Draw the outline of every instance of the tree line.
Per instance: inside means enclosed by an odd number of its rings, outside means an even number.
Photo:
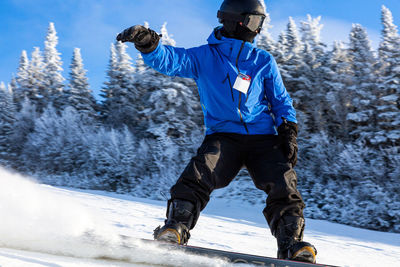
[[[17,72],[9,84],[0,83],[0,163],[5,166],[36,177],[42,182],[58,185],[129,193],[142,197],[160,198],[160,192],[167,192],[199,145],[204,135],[201,109],[196,85],[192,80],[162,75],[146,66],[139,54],[135,62],[126,51],[126,45],[118,42],[111,45],[106,80],[101,90],[102,101],[96,102],[90,87],[79,48],[75,48],[69,67],[69,75],[66,80],[62,75],[62,61],[57,48],[58,40],[54,24],[50,22],[43,51],[35,47],[29,58],[26,51],[22,51]],[[366,31],[360,24],[353,24],[347,42],[336,42],[330,47],[321,41],[320,34],[322,29],[321,18],[309,17],[298,26],[291,17],[285,29],[275,41],[269,32],[270,20],[268,15],[257,45],[271,53],[277,61],[286,86],[294,101],[299,121],[299,162],[296,168],[299,178],[299,186],[307,205],[306,216],[319,219],[324,219],[373,229],[400,232],[400,187],[398,183],[400,170],[400,38],[390,10],[383,6],[381,20],[382,24],[381,41],[376,52],[372,48]],[[230,187],[214,193],[214,197],[239,198],[251,203],[264,201],[263,193],[255,189],[245,169]],[[164,24],[161,30],[163,44],[175,45]]]

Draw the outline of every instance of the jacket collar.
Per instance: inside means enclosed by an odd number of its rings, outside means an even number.
[[[245,61],[249,59],[252,53],[255,49],[254,43],[245,42],[241,40],[230,38],[223,36],[220,31],[222,27],[216,27],[213,32],[208,39],[208,44],[212,45],[216,45],[223,55],[230,58],[236,59],[240,51],[239,61]],[[242,45],[243,45],[242,51],[240,52]]]

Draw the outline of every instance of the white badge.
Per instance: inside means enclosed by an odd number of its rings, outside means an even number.
[[[233,88],[245,94],[247,94],[248,90],[250,86],[251,81],[251,77],[247,75],[240,73],[239,73],[233,86]]]

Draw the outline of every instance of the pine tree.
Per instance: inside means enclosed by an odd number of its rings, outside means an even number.
[[[327,79],[323,86],[329,90],[326,95],[327,106],[331,107],[331,113],[326,114],[327,118],[327,133],[336,137],[344,141],[349,141],[349,122],[346,118],[349,111],[349,107],[351,107],[351,101],[349,87],[351,84],[352,77],[350,74],[350,62],[348,58],[348,52],[345,46],[342,42],[335,42],[333,48],[328,57],[330,71],[326,73]]]
[[[269,52],[274,56],[276,56],[276,45],[269,31],[269,29],[273,27],[270,25],[271,21],[270,16],[266,9],[265,1],[261,1],[264,7],[266,16],[262,29],[257,40],[257,46],[260,48],[265,50]]]
[[[68,103],[74,108],[82,115],[86,118],[97,118],[96,109],[96,102],[89,87],[88,79],[86,76],[86,71],[84,68],[83,62],[79,48],[75,48],[70,66],[70,75],[68,87],[69,93]]]
[[[309,49],[301,41],[297,27],[293,19],[289,16],[289,21],[287,25],[286,31],[281,33],[277,45],[277,55],[276,59],[280,67],[280,71],[286,88],[293,99],[293,104],[297,111],[299,123],[303,135],[307,135],[308,130],[307,129],[308,113],[309,111],[302,99],[308,96],[311,84],[307,76],[303,75],[309,67],[304,62],[303,53],[304,49]]]
[[[12,163],[12,167],[21,171],[28,171],[27,162],[24,162],[22,156],[23,152],[28,136],[34,131],[36,118],[37,118],[36,108],[27,97],[22,103],[21,111],[17,112],[15,118],[15,122],[13,125],[13,132],[10,138],[10,142],[11,150],[13,154],[16,158],[15,162]]]
[[[18,83],[19,89],[16,91],[19,96],[21,93],[24,98],[28,98],[32,105],[36,106],[38,111],[41,111],[46,104],[44,97],[46,95],[46,91],[44,79],[44,66],[42,54],[39,47],[35,47],[31,55],[31,61],[29,62],[28,75],[28,79],[19,85]],[[25,99],[22,100],[25,101]]]
[[[303,54],[302,56],[303,60],[297,68],[296,75],[298,76],[292,80],[292,86],[288,87],[288,90],[292,90],[291,95],[294,101],[294,105],[297,110],[299,123],[301,128],[301,133],[304,138],[311,133],[320,130],[319,126],[321,113],[321,98],[317,90],[321,87],[315,88],[315,83],[312,66],[315,61],[315,55],[312,51],[310,46],[307,42],[304,46]]]
[[[143,170],[137,167],[139,160],[135,157],[139,156],[142,161],[143,155],[135,152],[136,145],[134,137],[126,127],[121,131],[113,129],[107,130],[103,127],[91,138],[92,142],[89,148],[89,152],[90,156],[88,162],[89,171],[94,179],[90,183],[90,187],[104,190],[120,192],[127,192],[134,186],[138,186],[135,175],[139,172]]]
[[[62,75],[62,63],[60,55],[56,48],[58,41],[57,33],[55,29],[54,23],[50,22],[49,25],[45,43],[44,54],[44,76],[45,74],[44,80],[46,91],[44,91],[42,95],[45,101],[48,101],[48,103],[41,103],[44,105],[50,103],[56,107],[56,111],[60,111],[63,107],[66,101],[66,97],[64,93],[64,79]]]
[[[105,87],[102,88],[100,96],[104,99],[102,105],[102,115],[103,119],[106,119],[108,115],[108,111],[110,110],[110,102],[115,90],[118,90],[116,89],[117,83],[117,66],[118,68],[117,56],[115,46],[114,44],[111,44],[110,49],[110,55],[108,67],[107,74],[108,81],[105,82]]]
[[[379,58],[381,62],[382,66],[382,75],[386,76],[393,72],[395,67],[399,66],[399,56],[400,36],[397,27],[393,21],[393,16],[390,10],[387,7],[383,6],[382,7],[381,21],[383,26],[382,33],[382,40],[379,45]]]
[[[16,112],[16,108],[13,99],[12,92],[8,90],[2,81],[0,84],[0,162],[8,164],[9,162],[13,160],[15,155],[13,153],[11,143],[12,142],[11,137],[13,133],[14,128],[13,127],[15,120]]]
[[[348,53],[351,64],[351,74],[353,75],[352,84],[349,89],[351,90],[348,97],[352,99],[351,108],[352,108],[351,112],[347,115],[352,132],[350,134],[357,139],[359,137],[367,142],[376,143],[380,142],[380,138],[376,133],[377,128],[376,107],[378,93],[376,87],[376,60],[374,56],[366,30],[360,24],[354,24],[350,34],[350,41]]]
[[[282,30],[278,37],[278,42],[277,40],[275,54],[274,56],[276,61],[279,66],[283,66],[285,63],[286,58],[288,51],[287,41],[286,37],[286,33],[283,31]],[[281,72],[283,77],[285,77],[287,76],[286,71],[285,69],[281,68]]]
[[[53,106],[48,106],[43,112],[39,118],[35,122],[35,129],[28,137],[24,146],[23,157],[26,167],[35,172],[42,172],[48,175],[57,175],[65,173],[78,173],[85,164],[89,157],[89,141],[85,139],[89,136],[91,128],[84,126],[77,111],[71,107],[66,107],[59,115]]]
[[[299,60],[300,58],[300,54],[303,48],[303,45],[299,36],[299,35],[296,24],[292,17],[289,17],[289,23],[287,24],[286,35],[285,34],[286,39],[287,49],[288,59],[291,60]],[[296,65],[298,65],[298,61],[295,61]]]
[[[16,79],[17,78],[13,75],[10,82],[8,86],[10,92],[12,92],[14,102],[16,105],[17,110],[18,108],[18,106],[15,100],[16,96],[15,98],[15,92],[17,91],[18,87]]]
[[[167,24],[166,22],[162,25],[161,30],[162,39],[161,37],[162,44],[166,45],[175,46],[176,46],[176,42],[175,41],[172,37],[172,34],[171,37],[168,33],[166,25],[168,25]]]
[[[16,82],[16,87],[14,90],[14,99],[15,103],[19,106],[20,109],[22,102],[27,95],[28,97],[27,91],[28,91],[30,87],[29,82],[30,75],[29,70],[29,61],[26,50],[23,50],[20,57],[19,66],[17,71],[17,75],[15,80]]]
[[[383,143],[390,145],[400,145],[400,62],[400,36],[398,32],[397,27],[393,22],[393,17],[391,11],[383,5],[382,7],[382,16],[381,18],[383,27],[382,34],[382,40],[379,47],[379,56],[381,68],[380,70],[381,76],[380,91],[378,103],[378,109],[379,113],[378,118],[378,123]]]
[[[141,53],[137,53],[137,58],[135,64],[134,73],[134,77],[133,81],[136,89],[137,96],[137,100],[135,104],[136,109],[140,112],[146,108],[144,105],[144,98],[154,81],[158,77],[162,77],[163,75],[159,73],[147,65],[144,61]],[[148,22],[145,22],[144,25],[146,28],[150,28]],[[143,130],[139,125],[140,131]],[[166,25],[164,25],[165,29],[166,31]]]
[[[304,84],[303,77],[299,74],[299,69],[302,64],[302,52],[304,47],[299,36],[298,30],[296,25],[292,17],[289,17],[289,22],[283,39],[283,35],[281,40],[285,42],[285,48],[286,52],[283,58],[281,59],[284,63],[281,67],[282,73],[282,77],[289,92],[296,98],[296,93],[298,98],[304,94],[304,90],[308,88],[307,84]],[[299,101],[295,101],[295,105]]]
[[[117,53],[119,60],[119,83],[120,81],[119,99],[114,94],[114,99],[117,100],[116,105],[120,108],[118,117],[120,118],[121,124],[127,125],[131,130],[137,125],[136,120],[137,122],[138,113],[135,104],[138,98],[137,92],[134,83],[134,68],[132,63],[132,59],[126,50],[127,46],[119,41],[116,46]]]
[[[308,14],[307,21],[301,21],[302,41],[304,45],[303,53],[303,61],[299,69],[299,80],[305,86],[304,91],[308,93],[305,95],[303,91],[300,97],[298,93],[294,95],[299,97],[299,108],[308,115],[307,127],[310,132],[318,132],[322,130],[326,130],[326,115],[331,113],[330,107],[326,103],[326,99],[325,97],[331,88],[328,88],[329,67],[327,57],[325,53],[325,44],[321,42],[320,33],[323,27],[320,23],[321,17],[313,18]]]
[[[148,67],[144,62],[142,55],[139,53],[135,62],[135,69],[134,73],[137,74],[143,73],[149,69],[149,65]]]
[[[126,51],[127,45],[118,41],[116,45],[111,47],[111,54],[108,73],[109,80],[106,84],[106,86],[103,91],[103,96],[106,98],[103,105],[104,109],[103,111],[105,122],[112,127],[122,128],[125,124],[133,131],[137,124],[138,116],[137,109],[135,106],[137,98],[137,93],[134,82],[134,69],[132,65],[131,58]]]
[[[306,43],[310,45],[312,50],[315,55],[316,59],[319,60],[323,57],[325,53],[324,51],[326,46],[325,44],[321,42],[321,31],[324,25],[320,24],[321,18],[321,16],[320,16],[316,18],[312,18],[311,15],[307,15],[307,21],[302,21],[301,24],[302,39],[303,43]]]

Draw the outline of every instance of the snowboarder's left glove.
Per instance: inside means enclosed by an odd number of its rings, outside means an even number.
[[[296,165],[297,161],[297,155],[298,149],[297,140],[298,128],[296,123],[289,121],[288,121],[284,118],[283,117],[283,122],[278,128],[278,139],[284,153],[284,155],[287,159],[292,165],[293,168]]]
[[[116,37],[117,41],[126,42],[130,42],[134,43],[136,48],[143,53],[149,53],[153,51],[157,48],[159,42],[160,36],[156,32],[141,25],[136,25],[126,29],[122,32]]]

